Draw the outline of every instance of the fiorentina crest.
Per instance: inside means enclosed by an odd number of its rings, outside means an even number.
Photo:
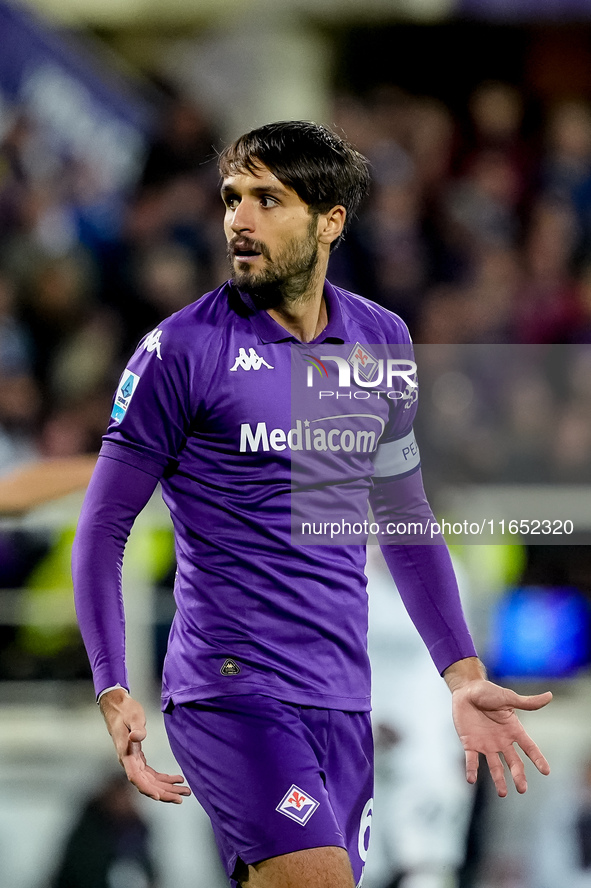
[[[279,804],[276,809],[279,812],[303,825],[305,825],[315,811],[320,803],[295,785],[292,785]]]

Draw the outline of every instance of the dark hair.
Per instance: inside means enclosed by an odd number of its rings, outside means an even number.
[[[268,124],[243,135],[221,152],[218,163],[220,174],[226,176],[243,171],[255,174],[257,164],[263,164],[285,185],[291,188],[316,213],[327,212],[336,205],[343,205],[347,211],[346,226],[351,221],[361,201],[367,195],[370,180],[367,159],[346,140],[322,125],[304,121],[286,121]]]

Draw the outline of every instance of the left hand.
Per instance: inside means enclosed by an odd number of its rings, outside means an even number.
[[[547,775],[551,772],[549,765],[536,743],[530,738],[515,713],[515,709],[528,710],[537,710],[548,704],[552,698],[551,692],[535,695],[524,696],[482,678],[462,683],[452,691],[452,713],[455,726],[465,751],[466,761],[466,778],[469,783],[475,783],[477,778],[479,752],[485,755],[498,795],[503,798],[508,794],[501,754],[509,767],[517,792],[524,793],[527,788],[524,764],[513,744],[517,744],[532,761],[540,773]]]

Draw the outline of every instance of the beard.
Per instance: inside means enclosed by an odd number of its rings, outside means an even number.
[[[318,246],[316,238],[316,217],[310,223],[306,239],[294,238],[286,244],[281,252],[273,259],[268,248],[264,243],[243,237],[238,238],[243,245],[260,253],[266,262],[266,266],[257,272],[247,267],[243,270],[235,271],[233,263],[234,255],[232,246],[235,239],[228,244],[228,255],[232,269],[232,280],[236,287],[249,294],[254,305],[259,309],[274,309],[305,300],[312,291],[311,283],[316,277],[318,261]]]

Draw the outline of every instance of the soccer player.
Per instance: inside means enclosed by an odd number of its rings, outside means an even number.
[[[161,801],[179,803],[190,791],[180,775],[157,774],[144,759],[145,719],[142,706],[130,696],[124,657],[124,621],[120,576],[125,541],[134,520],[159,483],[174,524],[178,567],[175,585],[176,610],[164,669],[162,705],[171,748],[190,786],[210,817],[221,856],[232,884],[260,888],[352,888],[361,884],[372,815],[372,760],[364,538],[369,502],[379,529],[402,517],[425,523],[433,520],[421,483],[418,450],[411,431],[417,398],[410,339],[402,319],[365,299],[334,287],[325,278],[329,257],[369,186],[367,162],[350,144],[324,127],[302,121],[266,125],[239,138],[219,158],[232,279],[166,320],[142,340],[121,378],[110,423],[82,511],[72,558],[77,609],[103,715],[126,774],[142,793]],[[487,681],[466,626],[446,545],[437,537],[434,545],[384,544],[385,558],[413,620],[452,692],[453,717],[465,751],[467,781],[476,781],[479,753],[485,753],[499,796],[508,793],[501,754],[520,793],[527,789],[523,763],[513,744],[517,743],[544,775],[549,765],[517,719],[515,708],[535,710],[549,702],[551,694],[524,697]],[[384,348],[397,348],[397,358],[384,358]],[[388,367],[392,384],[377,385]],[[317,522],[326,506],[332,520]]]

